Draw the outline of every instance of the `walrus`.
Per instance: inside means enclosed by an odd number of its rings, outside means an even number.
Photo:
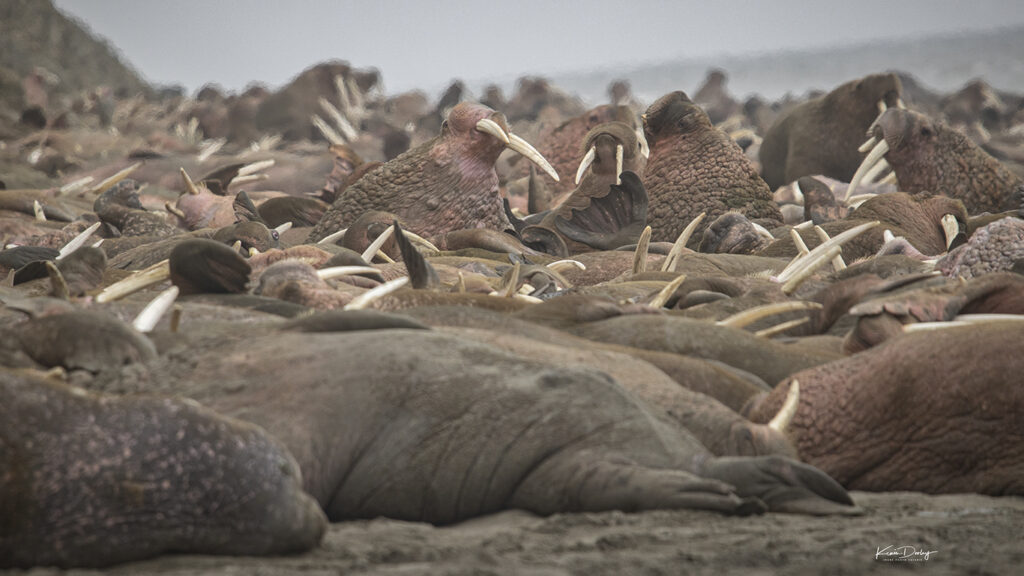
[[[271,555],[302,552],[316,546],[326,530],[326,518],[314,500],[301,491],[302,476],[296,462],[276,440],[254,425],[220,416],[191,402],[173,399],[98,395],[36,377],[0,369],[0,569],[44,566],[97,568],[172,552],[243,555]]]

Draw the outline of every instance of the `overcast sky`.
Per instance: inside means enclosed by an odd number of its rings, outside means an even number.
[[[803,0],[704,0],[700,1],[616,0],[565,1],[555,0],[375,0],[358,2],[338,0],[55,0],[56,6],[86,22],[94,32],[109,40],[150,82],[183,85],[191,92],[210,81],[238,91],[254,80],[276,87],[311,65],[330,59],[343,59],[358,67],[378,67],[390,94],[416,87],[432,91],[456,78],[468,81],[592,69],[613,65],[857,43],[873,39],[916,36],[1024,24],[1024,4],[1019,0],[860,0],[807,2]]]

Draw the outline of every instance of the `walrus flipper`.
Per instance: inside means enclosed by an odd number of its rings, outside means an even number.
[[[602,197],[591,197],[588,205],[581,209],[571,208],[571,217],[567,219],[560,215],[555,217],[555,226],[560,233],[570,239],[601,250],[612,250],[618,247],[636,242],[647,223],[648,195],[638,176],[632,172],[626,171],[621,174],[621,185],[611,185],[608,194]]]

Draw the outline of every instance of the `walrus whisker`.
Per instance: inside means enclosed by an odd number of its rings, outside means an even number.
[[[91,193],[96,194],[101,194],[114,185],[128,177],[133,172],[142,165],[142,162],[136,162],[105,179],[90,190]]]
[[[681,274],[665,285],[659,292],[647,305],[653,308],[660,308],[664,307],[671,297],[686,279],[686,274]]]
[[[159,294],[145,306],[132,322],[133,327],[140,333],[148,333],[152,331],[163,316],[173,305],[179,293],[179,287],[172,285]]]
[[[874,146],[861,163],[850,182],[843,200],[845,202],[851,197],[864,178],[865,174],[876,164],[880,161],[889,150],[889,146],[886,140],[882,139]]]
[[[180,173],[186,190],[188,194],[193,195],[197,195],[200,193],[195,184],[186,171],[184,167],[180,167]]]
[[[345,140],[335,131],[317,114],[311,114],[311,122],[332,145],[341,145],[345,144]]]
[[[954,214],[946,214],[941,218],[941,222],[945,237],[947,252],[959,233],[959,225]]]
[[[84,230],[60,249],[58,254],[55,259],[57,261],[61,260],[85,244],[91,236],[102,224],[102,222],[96,222]]]
[[[714,323],[719,326],[738,328],[743,328],[763,318],[782,313],[796,311],[821,309],[822,305],[816,302],[804,301],[788,301],[771,303],[750,308],[734,314]]]
[[[348,303],[343,310],[359,310],[367,308],[373,302],[401,288],[410,282],[408,275],[394,280],[388,281],[361,294]]]
[[[68,300],[70,293],[67,283],[61,272],[53,261],[46,261],[45,266],[51,285],[51,296],[64,300]]]
[[[324,280],[331,279],[348,275],[365,274],[379,274],[381,271],[376,268],[368,266],[335,266],[317,270],[318,277]]]
[[[848,268],[841,254],[832,259],[832,263],[834,270],[842,270]],[[819,226],[815,226],[814,231],[822,242],[827,242],[832,238]]]
[[[591,146],[581,161],[577,170],[575,178],[575,184],[578,185],[587,169],[591,166],[596,157],[596,146]]]
[[[113,301],[166,280],[170,277],[169,261],[165,259],[147,268],[108,286],[96,296],[96,303],[102,303]]]
[[[42,206],[38,200],[33,200],[33,209],[35,220],[44,222],[48,220],[47,219],[45,212]]]
[[[791,328],[811,322],[809,316],[788,321],[754,332],[755,336],[764,338],[768,338],[784,332]]]
[[[373,257],[378,254],[378,252],[385,242],[391,237],[394,232],[394,225],[390,225],[367,247],[361,255],[362,259],[366,262],[372,262]]]
[[[347,232],[347,227],[331,234],[323,238],[316,243],[319,244],[329,244],[333,243],[344,236]]]
[[[649,244],[652,233],[652,227],[647,225],[640,236],[634,254],[632,272],[634,275],[646,271],[647,267],[647,260],[649,249]]]
[[[768,423],[768,428],[784,434],[791,423],[797,411],[799,403],[799,383],[796,379],[792,380],[783,405],[775,417]]]
[[[705,217],[707,212],[701,212],[687,225],[677,238],[665,260],[660,271],[674,272],[680,255],[693,233]]]

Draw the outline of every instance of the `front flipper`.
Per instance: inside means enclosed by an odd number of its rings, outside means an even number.
[[[814,515],[858,515],[864,512],[856,506],[844,488],[828,475],[814,467],[791,459],[775,456],[759,457],[725,457],[707,460],[701,468],[701,475],[706,478],[713,479],[732,485],[740,496],[758,498],[767,505],[769,511]]]
[[[565,237],[600,250],[612,250],[618,247],[636,242],[647,223],[648,195],[638,176],[632,172],[626,171],[621,174],[621,185],[610,185],[608,193],[601,197],[593,196],[581,199],[570,197],[566,202],[567,210],[561,210],[559,215],[555,217],[555,227]],[[566,211],[572,213],[569,218],[564,217]],[[578,203],[580,207],[574,207]]]

